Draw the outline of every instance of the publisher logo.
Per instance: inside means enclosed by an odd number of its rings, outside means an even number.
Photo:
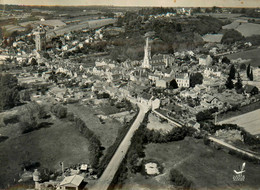
[[[245,171],[245,167],[246,163],[244,162],[241,167],[239,171],[235,170],[234,169],[233,181],[245,181],[245,175],[243,174]]]

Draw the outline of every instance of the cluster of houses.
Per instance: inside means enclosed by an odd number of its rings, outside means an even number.
[[[137,101],[155,109],[161,108],[166,109],[168,105],[173,103],[182,109],[182,114],[183,121],[187,116],[191,116],[201,111],[215,107],[218,107],[220,111],[224,111],[230,106],[237,104],[248,104],[247,97],[258,94],[258,89],[256,84],[251,82],[244,83],[244,88],[247,96],[239,95],[234,91],[229,91],[225,89],[225,84],[229,70],[229,65],[222,61],[223,56],[215,56],[224,49],[221,45],[212,43],[216,45],[204,45],[208,53],[201,53],[199,50],[178,52],[171,54],[151,54],[151,43],[148,36],[144,47],[144,59],[141,61],[131,61],[129,60],[119,63],[109,59],[102,58],[96,59],[94,66],[83,64],[62,59],[60,55],[70,51],[84,48],[84,44],[93,43],[96,41],[102,41],[105,32],[119,33],[123,31],[118,27],[99,28],[93,33],[89,33],[89,35],[75,39],[75,34],[71,33],[65,34],[57,40],[53,41],[57,48],[59,56],[52,51],[48,53],[53,60],[44,59],[37,51],[32,54],[26,54],[23,48],[27,43],[23,40],[18,40],[13,43],[13,47],[18,53],[16,58],[18,62],[30,61],[34,55],[38,64],[43,63],[47,70],[39,74],[44,80],[53,81],[58,85],[50,88],[47,94],[62,102],[71,99],[75,100],[92,99],[96,97],[95,92],[101,93],[105,92],[110,94],[114,98],[120,99],[125,98]],[[202,84],[197,84],[193,86],[192,76],[199,72],[203,77]],[[36,50],[41,50],[41,35],[36,46]],[[253,72],[257,77],[260,73],[255,67]],[[161,93],[153,93],[158,89],[162,91]],[[169,101],[169,94],[175,95]],[[168,109],[169,112],[175,112],[171,109]]]

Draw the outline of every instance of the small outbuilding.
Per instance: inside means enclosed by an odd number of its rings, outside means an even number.
[[[61,189],[64,190],[68,190],[66,189],[73,190],[78,190],[82,189],[84,177],[83,177],[79,175],[72,175],[74,176],[69,176],[64,178],[64,179],[60,184]]]
[[[251,96],[254,95],[258,94],[259,93],[259,89],[255,86],[247,84],[244,86],[244,89],[246,94],[250,94]]]

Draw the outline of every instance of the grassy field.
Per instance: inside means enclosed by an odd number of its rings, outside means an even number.
[[[148,119],[149,118],[147,126],[148,129],[153,130],[151,129],[158,130],[159,130],[163,132],[163,133],[171,131],[174,126],[170,123],[167,122],[161,123],[159,118],[154,114],[152,113],[153,114],[149,114],[149,115]]]
[[[245,59],[251,59],[250,63],[252,67],[253,66],[260,66],[260,48],[256,48],[258,49],[254,49],[240,52],[228,55],[226,56],[230,59],[236,59],[240,58]]]
[[[226,113],[225,113],[218,115],[218,122],[219,122],[229,119],[233,117],[239,116],[243,114],[251,112],[255,110],[260,109],[260,103],[259,101],[257,102],[246,105],[242,107],[238,110],[234,111],[229,111]]]
[[[89,152],[88,149],[88,142],[70,122],[66,121],[54,120],[56,121],[49,121],[54,123],[51,127],[47,128],[43,128],[39,130],[31,132],[26,134],[9,136],[10,138],[4,142],[0,143],[0,187],[9,184],[12,184],[15,178],[17,182],[18,178],[19,179],[18,175],[21,171],[22,164],[24,161],[39,162],[42,167],[48,168],[52,170],[60,170],[60,161],[64,162],[65,167],[84,162],[88,163]],[[1,130],[2,135],[7,135],[11,133],[7,129]],[[12,127],[10,127],[11,132],[12,131]],[[18,129],[16,125],[16,131]]]
[[[245,130],[254,135],[259,135],[260,133],[260,109],[247,113],[238,116],[232,117],[232,118],[221,121],[220,124],[226,124],[224,123],[232,124],[236,124],[239,126],[244,128]]]
[[[241,23],[240,24],[241,19],[237,20],[236,20],[230,24],[223,26],[223,29],[234,29],[241,33],[244,37],[247,37],[255,35],[259,35],[260,31],[260,24],[250,23],[245,22]]]
[[[203,140],[195,139],[186,137],[184,140],[165,144],[150,144],[146,146],[145,152],[146,156],[145,159],[154,159],[163,165],[164,169],[163,173],[155,177],[149,177],[149,181],[144,177],[140,178],[139,174],[134,176],[126,181],[126,189],[132,189],[131,186],[132,181],[136,182],[140,187],[134,189],[146,189],[141,187],[149,187],[149,189],[156,189],[159,182],[161,189],[168,189],[171,183],[169,179],[169,173],[170,169],[174,168],[180,171],[185,177],[194,182],[195,188],[202,189],[252,189],[260,186],[259,175],[260,166],[247,162],[246,163],[246,174],[245,172],[246,180],[243,182],[237,182],[233,181],[233,170],[237,170],[243,164],[244,160],[238,158],[230,155],[221,150],[217,150],[208,146],[204,145]]]
[[[118,129],[123,126],[117,120],[109,118],[104,120],[106,122],[103,124],[101,123],[97,115],[96,111],[97,109],[92,107],[88,105],[73,104],[69,104],[71,105],[68,105],[68,110],[72,111],[72,112],[84,121],[89,128],[90,129],[97,135],[101,142],[103,147],[107,148],[112,145],[115,140],[117,136],[118,130]]]

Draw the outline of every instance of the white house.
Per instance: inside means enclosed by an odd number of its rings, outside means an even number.
[[[213,60],[210,55],[206,56],[207,55],[204,55],[200,57],[199,60],[199,65],[207,65],[211,64]]]
[[[190,87],[190,78],[188,73],[178,73],[180,74],[176,74],[176,81],[178,85],[179,88],[183,87],[187,88]]]

